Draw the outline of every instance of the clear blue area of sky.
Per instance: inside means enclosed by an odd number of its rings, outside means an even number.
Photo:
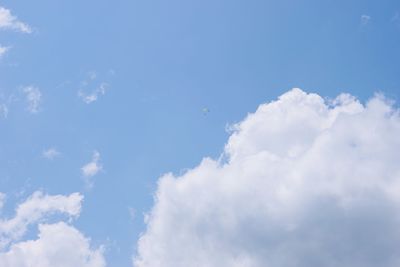
[[[334,97],[342,92],[349,92],[364,101],[379,91],[397,101],[400,96],[400,18],[395,16],[400,13],[400,2],[396,0],[381,1],[349,0],[282,0],[278,1],[252,0],[243,1],[219,0],[186,1],[182,0],[140,0],[118,1],[2,0],[0,4],[34,29],[33,34],[22,34],[10,31],[0,31],[0,44],[13,46],[11,50],[0,59],[0,92],[3,96],[18,93],[22,86],[31,85],[37,86],[43,94],[43,102],[37,115],[25,111],[23,100],[16,100],[10,108],[8,119],[0,119],[0,191],[12,196],[25,189],[24,197],[38,189],[54,194],[65,194],[81,190],[85,196],[83,213],[75,225],[97,244],[108,243],[107,260],[110,266],[130,266],[138,235],[144,230],[143,213],[150,209],[158,177],[167,172],[181,173],[185,168],[195,167],[204,156],[219,157],[228,136],[225,128],[227,124],[239,121],[260,104],[271,100],[295,86],[328,97]],[[78,91],[90,72],[96,72],[98,78],[86,88],[101,82],[109,82],[109,90],[95,102],[86,105],[78,96]],[[99,151],[104,170],[94,177],[94,187],[90,190],[85,189],[80,168],[91,159],[94,150]],[[41,157],[42,150],[54,146],[63,154],[52,162]],[[367,23],[361,23],[362,14],[371,17]],[[136,210],[136,215],[132,220],[128,208]],[[15,203],[7,202],[6,210],[12,210]],[[205,106],[211,111],[206,115],[201,111]]]

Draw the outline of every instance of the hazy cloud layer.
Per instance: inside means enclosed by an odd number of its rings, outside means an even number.
[[[375,96],[365,106],[350,95],[342,94],[333,101],[326,101],[316,94],[307,94],[298,89],[293,89],[273,102],[261,105],[256,111],[234,126],[234,131],[226,144],[224,156],[218,161],[206,157],[197,167],[178,177],[168,173],[160,178],[153,208],[146,218],[147,229],[138,242],[138,254],[134,259],[134,267],[299,267],[322,266],[361,267],[397,267],[400,263],[400,232],[398,228],[400,220],[400,164],[400,122],[399,111],[381,96]]]
[[[53,196],[44,194],[41,192],[35,192],[31,197],[17,207],[15,216],[11,219],[0,219],[0,266],[5,267],[51,267],[55,266],[72,267],[80,266],[87,267],[104,267],[105,265],[102,248],[94,249],[90,248],[90,240],[86,238],[74,227],[63,221],[52,224],[47,224],[43,223],[48,217],[57,213],[61,213],[65,214],[70,218],[76,218],[80,213],[83,196],[78,193],[75,193],[68,196],[58,195]],[[38,224],[36,223],[41,222],[38,226],[38,238],[35,240],[19,241],[25,234],[29,225]]]

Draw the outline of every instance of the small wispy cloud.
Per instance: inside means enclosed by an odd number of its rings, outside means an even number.
[[[101,83],[95,90],[88,94],[84,92],[81,89],[78,93],[78,96],[87,104],[97,101],[100,96],[105,94],[109,86],[107,83]]]
[[[105,95],[110,86],[108,85],[110,84],[104,81],[98,82],[98,76],[97,72],[93,71],[91,71],[86,74],[86,79],[81,82],[80,84],[80,88],[78,91],[78,95],[81,100],[87,104],[90,104],[98,100],[100,96]],[[108,73],[108,76],[112,76],[116,73],[113,71],[112,73]]]
[[[10,109],[10,107],[12,104],[16,99],[14,95],[13,94],[7,95],[3,94],[5,93],[0,93],[0,119],[7,119]]]
[[[130,207],[128,207],[128,212],[131,220],[133,221],[136,217],[136,210],[134,208]]]
[[[0,58],[7,52],[9,51],[10,47],[6,46],[1,46],[0,44]]]
[[[47,159],[52,160],[57,157],[61,155],[61,154],[56,148],[52,147],[47,149],[42,152],[42,156]]]
[[[87,164],[81,168],[81,169],[83,176],[87,177],[91,177],[96,175],[97,173],[103,169],[103,167],[100,163],[100,154],[97,150],[93,152],[92,161]]]
[[[28,25],[20,21],[16,16],[12,15],[10,10],[3,7],[0,7],[0,29],[5,29],[19,31],[25,33],[31,33],[32,31],[31,27]]]
[[[27,86],[22,89],[24,94],[25,94],[26,100],[28,104],[27,110],[32,113],[36,113],[40,110],[39,109],[42,99],[42,95],[40,91],[37,87],[31,86]]]
[[[393,23],[398,26],[400,26],[400,13],[398,12],[397,11],[391,19],[392,23]]]
[[[2,209],[3,208],[6,197],[6,195],[4,193],[0,192],[0,213]]]
[[[93,186],[93,182],[90,178],[94,176],[99,172],[103,170],[103,167],[101,163],[100,162],[100,154],[98,151],[94,151],[93,153],[91,162],[88,163],[81,168],[82,175],[84,176],[86,185],[89,189],[90,188]]]
[[[364,14],[362,16],[361,14],[360,21],[360,25],[364,27],[365,26],[367,26],[370,22],[372,18],[371,17],[371,16]]]
[[[103,167],[102,166],[99,161],[100,161],[100,154],[97,150],[93,152],[92,161],[82,167],[81,169],[84,176],[89,177],[96,175],[99,171],[101,171]]]
[[[90,80],[95,80],[97,77],[97,73],[94,71],[90,71],[88,74]]]
[[[5,104],[0,104],[0,117],[6,119],[8,116],[8,106]]]

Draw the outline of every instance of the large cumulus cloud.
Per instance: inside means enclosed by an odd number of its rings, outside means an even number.
[[[138,242],[137,254],[134,258],[134,266],[139,267],[298,267],[321,266],[362,267],[376,266],[397,267],[400,263],[400,163],[400,122],[399,111],[382,96],[376,95],[364,105],[350,95],[342,94],[330,102],[315,94],[309,94],[294,88],[273,102],[261,105],[256,111],[234,126],[234,130],[225,147],[224,156],[217,160],[206,158],[195,168],[178,177],[168,173],[160,178],[153,208],[147,217],[147,228]]]

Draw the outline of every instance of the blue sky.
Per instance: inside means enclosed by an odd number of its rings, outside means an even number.
[[[131,266],[140,233],[145,232],[144,214],[152,209],[158,180],[163,174],[171,172],[178,176],[199,164],[204,157],[219,158],[230,135],[226,126],[240,121],[261,104],[273,100],[294,87],[332,99],[343,92],[350,93],[364,103],[378,91],[396,101],[400,96],[400,3],[396,1],[335,1],[331,0],[279,1],[183,1],[179,0],[163,1],[60,1],[40,0],[36,1],[2,0],[0,5],[30,28],[30,32],[0,26],[0,47],[9,47],[0,57],[0,104],[8,108],[7,116],[0,110],[0,191],[8,195],[1,215],[13,217],[15,206],[39,189],[50,195],[67,195],[79,191],[84,197],[81,214],[73,225],[92,240],[94,246],[104,244],[107,266]],[[86,175],[81,169],[98,156]],[[57,152],[47,158],[42,153],[52,148]],[[36,236],[33,228],[28,238]],[[203,108],[211,110],[204,115]]]

